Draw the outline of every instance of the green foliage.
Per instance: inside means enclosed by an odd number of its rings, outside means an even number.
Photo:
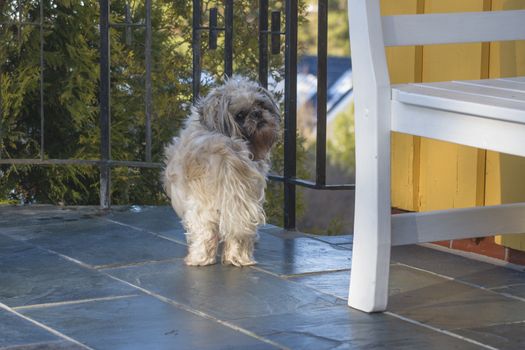
[[[93,6],[73,6],[68,2],[47,2],[44,10],[49,15],[43,30],[44,41],[45,79],[44,88],[46,92],[44,104],[46,139],[46,158],[73,158],[80,138],[96,119],[95,101],[97,97],[98,75],[96,47],[97,33],[93,29],[92,19],[97,17],[97,8]],[[38,158],[40,152],[41,124],[40,115],[40,44],[38,27],[29,25],[23,26],[5,25],[1,27],[0,54],[1,123],[0,152],[1,158]],[[9,195],[42,201],[62,202],[67,200],[74,204],[83,196],[84,201],[91,202],[92,198],[86,198],[90,184],[89,178],[94,178],[93,170],[76,167],[55,167],[43,168],[32,166],[3,166],[1,170],[0,189],[3,198]],[[17,8],[13,2],[1,3],[0,21],[12,21],[18,18],[32,23],[39,20],[38,1],[25,1],[22,8]]]
[[[355,167],[355,145],[354,122],[354,104],[352,103],[350,107],[345,109],[345,111],[336,116],[329,131],[330,135],[327,140],[327,154],[330,162],[344,170],[349,174],[353,174]]]
[[[347,0],[328,0],[328,23],[327,48],[329,56],[350,56],[349,37],[349,32],[347,16]],[[304,22],[299,28],[299,40],[301,49],[305,54],[312,55],[317,55],[317,39],[318,27],[317,12],[313,11],[306,16]],[[307,1],[311,8],[317,7],[317,1],[311,1]]]
[[[266,193],[265,213],[266,213],[268,223],[271,223],[278,226],[283,226],[284,222],[283,214],[284,196],[284,187],[282,183],[278,182],[269,181]],[[305,147],[306,143],[300,134],[297,134],[297,144],[296,142],[297,152],[296,160],[297,166],[297,177],[305,179],[309,178],[309,172],[306,166],[307,162],[307,151]],[[284,146],[282,138],[274,148],[272,155],[272,172],[278,174],[283,174],[284,170]],[[299,217],[303,214],[305,210],[302,191],[296,191],[296,216]]]
[[[308,233],[319,235],[331,236],[335,236],[340,235],[345,232],[345,226],[343,218],[339,216],[335,216],[334,218],[330,220],[330,221],[326,227],[312,227],[308,228]]]
[[[100,159],[99,103],[99,1],[44,0],[45,24],[43,28],[45,142],[43,159]],[[162,162],[163,147],[177,132],[189,111],[191,96],[192,59],[191,44],[192,33],[191,22],[192,2],[179,0],[157,0],[152,2],[152,80],[153,90],[152,151],[153,161]],[[39,27],[30,25],[18,26],[14,25],[0,25],[0,158],[39,158],[41,150],[40,87],[40,54]],[[145,58],[144,49],[145,29],[139,26],[129,30],[113,27],[110,31],[111,45],[111,157],[116,160],[145,160]],[[98,204],[99,170],[93,166],[68,166],[2,165],[0,169],[0,199],[12,198],[43,203],[80,204]],[[112,172],[112,204],[138,203],[143,204],[157,204],[167,202],[160,185],[158,169],[114,168]],[[257,2],[246,0],[235,0],[234,71],[256,79],[258,70]],[[18,7],[18,1],[0,1],[0,22],[19,21],[37,22],[39,18],[39,0],[21,0],[22,7]],[[207,50],[207,32],[202,38],[202,67],[207,76],[220,83],[223,75],[223,35],[219,36],[219,50]],[[267,206],[269,220],[276,222],[281,217],[282,194],[271,191],[280,185],[270,184]],[[111,0],[111,23],[123,23],[126,19],[126,0]],[[144,23],[145,14],[144,1],[129,0],[132,23]],[[283,54],[270,57],[270,66],[276,82],[283,79]],[[219,26],[223,25],[222,2],[203,0],[203,24],[207,21],[208,8],[219,7]],[[274,172],[282,172],[282,147],[277,147],[274,156]],[[277,1],[271,5],[283,10],[283,1]],[[305,6],[301,1],[299,18],[303,18]],[[211,83],[205,83],[200,93],[205,94]],[[302,161],[299,157],[299,170]]]

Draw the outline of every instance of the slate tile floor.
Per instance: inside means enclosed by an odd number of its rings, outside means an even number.
[[[287,232],[273,226],[262,227],[256,250],[257,266],[242,269],[218,265],[205,268],[188,268],[181,263],[185,252],[183,228],[169,207],[120,207],[103,216],[93,207],[68,207],[38,206],[22,207],[0,206],[0,349],[35,350],[69,349],[442,349],[525,349],[525,273],[472,260],[419,246],[393,248],[389,311],[382,314],[367,314],[348,308],[346,303],[352,244],[351,236],[326,237]]]

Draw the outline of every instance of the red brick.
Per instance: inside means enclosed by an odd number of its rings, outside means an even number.
[[[525,265],[525,252],[523,251],[516,250],[511,248],[508,248],[508,261],[512,263],[521,265]]]
[[[477,239],[475,238],[470,239],[454,240],[452,243],[452,248],[475,253],[503,260],[505,260],[505,247],[499,245],[494,242],[494,237],[486,237]]]
[[[434,244],[442,246],[449,248],[450,248],[450,241],[446,240],[448,241],[444,241],[432,242]]]

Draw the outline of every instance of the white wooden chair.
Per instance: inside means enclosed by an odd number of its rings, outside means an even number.
[[[391,246],[445,240],[487,236],[496,234],[525,232],[525,203],[417,213],[410,213],[391,216],[390,187],[390,135],[392,131],[421,136],[525,157],[525,77],[520,78],[417,84],[390,85],[384,46],[404,46],[452,43],[500,41],[525,39],[525,11],[519,10],[510,11],[387,16],[380,17],[380,0],[348,0],[355,102],[356,178],[356,199],[353,255],[348,305],[367,312],[384,311],[387,305],[390,256]]]

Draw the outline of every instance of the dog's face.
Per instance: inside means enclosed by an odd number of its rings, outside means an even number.
[[[271,93],[254,82],[244,78],[235,76],[227,80],[225,84],[211,90],[207,96],[199,101],[197,109],[201,123],[209,129],[223,134],[229,137],[243,138],[247,141],[255,160],[265,159],[278,137],[280,116],[278,107]]]

